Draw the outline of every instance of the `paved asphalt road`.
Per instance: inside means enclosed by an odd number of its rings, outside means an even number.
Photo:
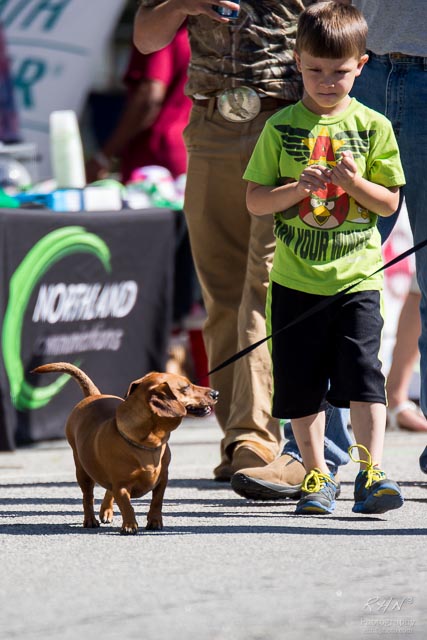
[[[402,510],[371,518],[352,514],[352,482],[357,470],[353,462],[341,471],[342,493],[334,515],[321,517],[295,516],[293,501],[258,503],[242,500],[229,487],[211,481],[211,472],[218,460],[219,429],[214,418],[185,421],[171,439],[173,457],[164,510],[164,532],[142,532],[149,498],[134,501],[142,533],[128,538],[118,535],[120,517],[96,531],[83,530],[80,491],[75,481],[71,450],[65,440],[0,454],[0,639],[76,640],[99,637],[103,640],[229,640],[402,638],[427,639],[427,477],[420,472],[417,459],[427,443],[427,436],[395,432],[387,433],[384,467],[402,484],[407,500]],[[103,492],[98,489],[96,499],[98,505]]]

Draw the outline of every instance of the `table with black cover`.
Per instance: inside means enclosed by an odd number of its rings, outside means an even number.
[[[36,375],[30,372],[35,366],[51,362],[71,362],[83,369],[103,393],[124,396],[131,382],[151,370],[164,370],[172,311],[175,239],[174,234],[174,213],[165,209],[150,209],[138,211],[61,213],[37,209],[0,209],[1,275],[0,300],[2,355],[0,366],[0,451],[12,450],[21,444],[64,437],[64,425],[70,410],[83,396],[76,382],[68,376],[53,374]]]

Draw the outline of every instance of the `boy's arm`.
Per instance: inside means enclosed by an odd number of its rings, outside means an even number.
[[[326,183],[330,182],[329,171],[324,167],[317,165],[311,165],[302,172],[298,181],[291,182],[287,184],[278,186],[268,186],[262,185],[248,180],[246,200],[248,210],[254,215],[261,216],[279,212],[287,209],[293,206],[305,198],[312,192],[325,188]]]
[[[330,172],[331,181],[342,188],[361,205],[371,211],[378,215],[386,217],[391,215],[397,210],[399,201],[399,187],[387,187],[370,181],[360,176],[357,171],[357,167],[353,159],[353,154],[349,151],[344,151],[342,155],[342,159]]]
[[[141,53],[147,54],[162,48],[170,43],[187,16],[203,14],[218,22],[228,23],[230,19],[222,17],[212,9],[212,4],[235,10],[239,10],[239,6],[228,0],[166,0],[151,6],[140,5],[135,15],[133,31],[133,40],[135,45]]]

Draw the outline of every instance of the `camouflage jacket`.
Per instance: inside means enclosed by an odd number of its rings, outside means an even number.
[[[186,94],[209,96],[216,95],[226,88],[244,85],[251,86],[261,93],[280,98],[295,101],[300,97],[301,81],[293,60],[293,55],[298,15],[306,7],[316,0],[250,0],[241,2],[239,18],[233,24],[227,25],[217,23],[206,16],[188,16],[187,23],[192,53],[186,89]],[[141,4],[148,7],[161,4],[163,0],[140,0]]]

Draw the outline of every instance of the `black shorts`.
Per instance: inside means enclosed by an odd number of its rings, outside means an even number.
[[[273,392],[272,415],[278,418],[297,418],[314,414],[326,408],[326,401],[337,407],[350,407],[350,401],[369,402],[386,404],[385,379],[381,370],[382,366],[378,356],[380,347],[383,319],[380,312],[380,291],[370,290],[347,294],[333,301],[323,309],[274,336],[271,341],[273,380]],[[288,289],[272,281],[270,285],[267,309],[267,317],[272,333],[285,326],[322,301],[326,297]]]

